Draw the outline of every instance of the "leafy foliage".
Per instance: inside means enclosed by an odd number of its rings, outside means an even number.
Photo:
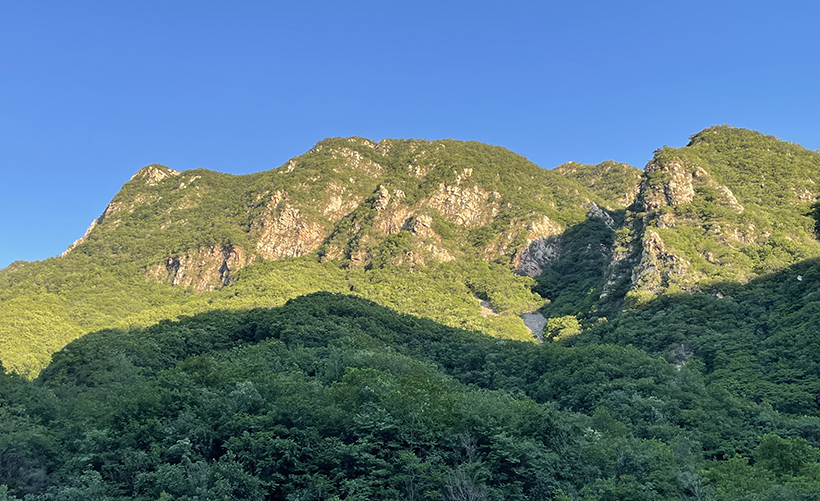
[[[815,494],[820,486],[813,472],[817,463],[820,423],[816,418],[796,419],[732,397],[718,386],[706,386],[697,369],[677,369],[636,349],[605,345],[571,348],[559,345],[506,342],[396,313],[359,298],[321,293],[292,300],[281,308],[237,313],[215,311],[130,332],[102,331],[82,337],[55,355],[54,361],[34,384],[13,376],[1,376],[7,401],[18,407],[28,402],[22,417],[39,422],[48,447],[32,452],[42,464],[52,464],[40,484],[21,487],[22,470],[3,478],[12,493],[42,500],[95,497],[106,499],[314,499],[456,499],[468,493],[480,499],[636,499],[679,499],[694,492],[741,500],[738,483],[748,482],[745,467],[732,458],[739,453],[753,459],[760,493],[784,488]],[[801,429],[806,438],[780,438]],[[25,431],[24,421],[11,421],[7,425]]]
[[[613,210],[631,205],[637,195],[642,173],[640,169],[629,165],[612,161],[606,161],[596,165],[587,165],[576,162],[570,162],[558,166],[554,170],[569,178],[577,181],[601,198],[606,206]]]
[[[621,316],[594,326],[575,340],[581,343],[611,342],[638,346],[650,353],[665,356],[670,362],[683,364],[695,357],[702,362],[708,380],[716,382],[753,401],[767,403],[780,411],[798,414],[820,415],[820,408],[817,403],[819,368],[817,339],[820,280],[820,263],[816,260],[810,260],[781,272],[741,285],[734,283],[720,283],[703,293],[668,295],[650,303],[644,308],[624,312]]]
[[[536,310],[544,301],[531,292],[532,279],[511,274],[506,267],[472,259],[415,269],[374,268],[369,270],[360,268],[344,269],[331,262],[321,263],[312,257],[276,262],[260,262],[239,272],[236,283],[224,289],[197,294],[191,291],[148,282],[138,277],[128,277],[121,268],[118,275],[82,255],[70,255],[65,258],[33,263],[23,268],[29,277],[19,273],[6,277],[10,284],[0,295],[0,348],[6,365],[19,373],[34,376],[48,363],[52,354],[70,341],[90,332],[104,328],[132,329],[147,326],[159,321],[216,309],[236,310],[283,305],[288,299],[316,291],[351,292],[404,312],[427,317],[452,326],[493,333],[499,337],[523,340],[534,338],[518,317],[521,313]],[[500,315],[483,317],[477,296],[488,300]],[[83,267],[83,273],[65,273],[76,267]]]

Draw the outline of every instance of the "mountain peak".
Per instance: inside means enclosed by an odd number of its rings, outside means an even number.
[[[147,166],[146,166],[141,169],[131,177],[131,181],[142,179],[144,179],[147,186],[155,186],[160,182],[169,177],[180,175],[180,172],[160,164],[152,164]]]
[[[761,146],[768,147],[776,143],[787,143],[774,136],[762,133],[754,130],[736,127],[726,124],[709,127],[689,136],[689,142],[686,146],[696,146],[701,144],[738,146],[739,147]]]

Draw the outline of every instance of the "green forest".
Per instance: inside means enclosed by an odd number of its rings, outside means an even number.
[[[596,343],[570,345],[502,340],[404,315],[350,295],[317,293],[292,300],[280,308],[235,312],[213,311],[132,331],[104,330],[83,337],[62,350],[34,383],[12,374],[2,377],[0,483],[7,485],[6,498],[35,500],[128,499],[613,499],[816,499],[820,486],[820,417],[774,400],[744,398],[726,375],[699,362],[677,366],[633,346]]]
[[[474,142],[330,138],[272,171],[237,177],[204,170],[178,172],[157,164],[142,169],[123,187],[84,237],[63,256],[32,263],[16,262],[0,273],[0,501],[318,500],[813,501],[820,499],[820,241],[820,153],[753,131],[718,125],[692,135],[684,148],[659,147],[644,171],[612,160],[591,166],[571,162],[548,171],[507,150]],[[525,315],[542,316],[544,331],[531,331]]]

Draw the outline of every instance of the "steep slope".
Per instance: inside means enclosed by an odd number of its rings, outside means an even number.
[[[658,150],[645,169],[634,202],[624,211],[590,211],[587,221],[570,228],[561,237],[564,253],[555,257],[538,278],[538,292],[552,301],[549,316],[572,316],[594,322],[599,318],[616,316],[625,303],[628,307],[643,305],[664,294],[703,291],[720,282],[742,283],[785,269],[802,261],[819,256],[816,179],[820,176],[820,154],[757,132],[719,125],[693,135],[688,145],[677,149],[665,147]],[[585,179],[595,179],[572,163],[560,168],[570,174],[583,173]]]
[[[692,136],[688,146],[679,149],[665,148],[658,150],[646,169],[646,174],[641,188],[640,209],[644,227],[641,262],[634,273],[635,290],[656,292],[679,288],[689,290],[719,281],[734,281],[744,283],[753,278],[783,269],[802,260],[820,256],[820,245],[817,240],[817,220],[813,212],[820,190],[816,187],[815,179],[820,179],[820,153],[752,131],[722,126],[710,128]]]
[[[534,338],[518,315],[540,308],[544,301],[530,291],[534,282],[522,275],[536,276],[555,254],[555,237],[582,220],[591,205],[611,202],[562,174],[544,170],[505,149],[472,142],[451,141],[386,140],[376,143],[360,137],[320,141],[312,150],[274,170],[240,177],[200,169],[181,173],[160,165],[145,166],[127,182],[81,239],[61,257],[38,263],[20,264],[0,272],[0,357],[8,368],[35,375],[54,351],[81,334],[105,327],[131,328],[219,307],[231,309],[279,305],[291,297],[316,291],[353,292],[404,312],[423,315],[449,325],[482,330],[500,337],[519,339]]]

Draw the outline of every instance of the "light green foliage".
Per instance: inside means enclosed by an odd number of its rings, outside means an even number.
[[[624,345],[631,344],[676,363],[683,364],[694,358],[702,362],[708,379],[756,402],[767,402],[780,411],[798,414],[820,415],[820,409],[814,396],[820,387],[820,377],[817,370],[820,351],[817,335],[820,316],[820,263],[816,260],[809,260],[778,273],[754,280],[744,285],[728,282],[717,284],[702,293],[666,295],[644,305],[638,304],[618,317],[610,317],[606,323],[593,325],[575,340],[581,343],[611,342]]]
[[[547,338],[554,341],[562,341],[567,340],[581,333],[582,331],[580,324],[577,318],[568,314],[567,316],[557,317],[552,317],[548,319],[546,329]]]
[[[259,307],[281,306],[289,299],[316,291],[351,292],[402,312],[427,317],[451,326],[484,331],[508,339],[533,340],[532,335],[517,315],[540,308],[544,301],[531,292],[532,279],[511,274],[507,268],[473,259],[414,269],[376,268],[369,270],[358,268],[344,269],[331,262],[319,263],[314,257],[274,262],[260,262],[241,271],[235,283],[223,289],[200,294],[142,281],[112,281],[98,287],[95,271],[80,276],[69,288],[56,276],[53,285],[59,293],[42,293],[15,297],[0,303],[0,349],[7,367],[27,376],[35,376],[48,362],[52,353],[79,336],[103,328],[133,329],[147,326],[159,321],[216,309],[236,311]],[[476,296],[487,299],[500,315],[483,317]],[[50,270],[46,262],[30,265]],[[42,332],[53,332],[51,336],[43,337]],[[63,259],[79,259],[72,256]]]
[[[806,440],[801,438],[785,439],[773,434],[766,434],[754,452],[755,465],[774,473],[777,477],[790,476],[807,476],[820,481],[820,450],[810,445]]]
[[[570,162],[559,166],[553,169],[568,178],[576,181],[600,197],[604,201],[604,205],[612,210],[624,207],[631,204],[637,194],[637,190],[641,180],[642,171],[636,167],[612,161],[606,161],[596,165],[587,165],[574,162]]]
[[[752,463],[745,457],[735,457],[723,462],[714,462],[703,472],[706,479],[715,486],[720,499],[791,499],[804,500],[815,499],[820,491],[820,450],[810,445],[803,438],[785,439],[773,433],[769,433],[764,436],[754,451]]]
[[[716,126],[692,135],[687,147],[676,149],[666,147],[656,152],[653,162],[658,165],[680,164],[687,172],[695,174],[693,201],[663,208],[675,216],[675,228],[657,229],[663,241],[692,265],[694,275],[704,279],[706,284],[724,280],[744,281],[783,269],[803,260],[820,256],[820,246],[817,242],[817,220],[812,214],[812,205],[819,195],[815,182],[820,178],[820,154],[757,132],[725,126]],[[656,170],[649,182],[659,185],[670,182],[668,170]],[[729,189],[736,202],[724,191]],[[697,173],[698,168],[707,174]]]

